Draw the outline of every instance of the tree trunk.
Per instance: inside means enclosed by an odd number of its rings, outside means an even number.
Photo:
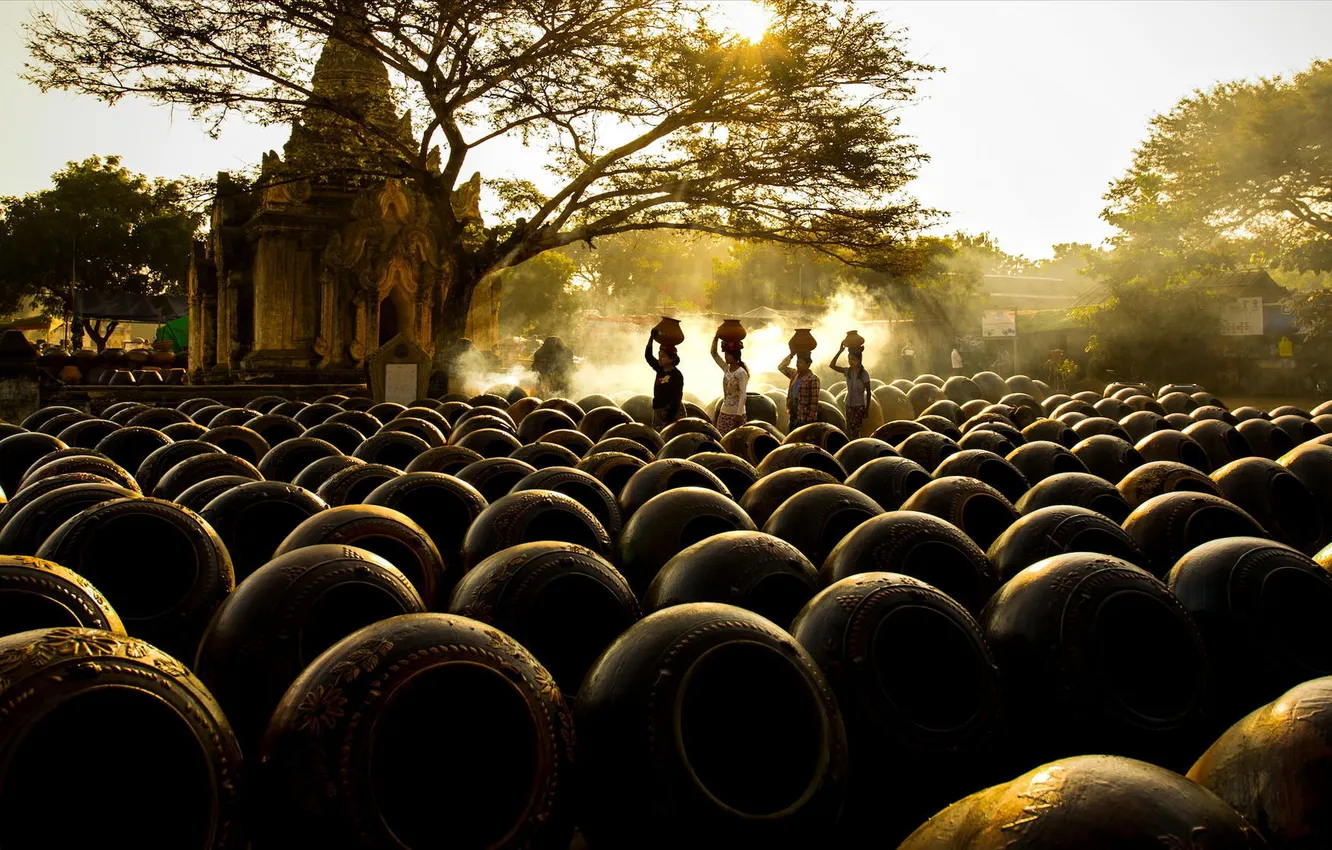
[[[96,346],[97,352],[100,354],[104,352],[108,339],[118,326],[118,320],[111,320],[105,333],[99,335],[98,330],[102,321],[97,320],[95,325],[90,323],[89,318],[82,318],[82,326],[93,340]]]

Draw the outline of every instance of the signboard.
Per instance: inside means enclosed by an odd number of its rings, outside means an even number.
[[[407,405],[419,397],[417,389],[419,365],[415,363],[390,363],[385,365],[385,384],[384,401]]]
[[[982,315],[982,337],[987,338],[1016,337],[1016,311],[984,311]]]
[[[1263,303],[1261,296],[1238,298],[1224,306],[1222,314],[1220,334],[1228,336],[1263,335],[1264,328]]]

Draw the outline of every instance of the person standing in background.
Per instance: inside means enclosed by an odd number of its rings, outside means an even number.
[[[900,351],[903,373],[902,377],[911,380],[916,376],[915,365],[914,361],[915,357],[915,350],[910,340],[907,340]]]
[[[955,344],[951,352],[951,369],[953,375],[963,375],[963,362],[962,357],[958,349]]]
[[[722,342],[719,336],[714,336],[711,354],[714,361],[723,371],[723,398],[716,416],[716,426],[722,435],[744,424],[747,420],[747,408],[746,403],[749,372],[740,355],[742,343],[738,341],[730,342]],[[717,352],[720,343],[725,358]]]
[[[847,348],[843,345],[835,355],[829,367],[844,376],[846,381],[846,434],[849,439],[854,440],[862,436],[862,427],[867,414],[870,378],[863,366],[862,356],[863,348],[853,348],[848,351],[848,367],[839,367],[838,362],[842,353]]]
[[[789,432],[799,427],[819,420],[820,383],[818,377],[811,371],[812,357],[809,353],[793,354],[787,356],[779,366],[779,371],[791,380],[787,395],[787,403],[790,421]],[[789,365],[794,356],[796,360],[796,368],[792,369]]]

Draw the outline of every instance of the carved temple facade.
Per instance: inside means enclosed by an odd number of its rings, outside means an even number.
[[[367,360],[382,345],[400,332],[436,359],[436,369],[445,369],[444,352],[436,350],[444,288],[452,278],[451,260],[439,252],[431,226],[432,202],[401,179],[365,176],[373,147],[325,110],[308,109],[294,125],[282,157],[272,151],[264,157],[259,179],[249,187],[221,172],[207,240],[196,245],[189,280],[190,380],[343,383],[365,381]],[[383,130],[410,136],[410,115],[396,116],[387,74],[382,64],[341,42],[329,40],[316,66],[311,88],[317,96],[343,99],[370,116]],[[498,285],[488,278],[476,288],[464,333],[482,351],[498,342]],[[479,224],[480,174],[453,192],[454,213]]]

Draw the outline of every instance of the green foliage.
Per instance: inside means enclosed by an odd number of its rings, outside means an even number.
[[[502,273],[502,294],[499,320],[501,333],[509,336],[531,334],[543,336],[566,334],[570,330],[578,296],[570,290],[579,265],[562,251],[546,252]]]
[[[1090,356],[1089,372],[1099,373],[1112,372],[1120,379],[1163,381],[1182,375],[1206,375],[1218,334],[1222,306],[1216,295],[1204,289],[1188,284],[1161,285],[1141,278],[1114,287],[1114,294],[1103,304],[1073,311],[1077,319],[1089,327],[1093,333],[1085,352]]]
[[[53,188],[18,197],[0,198],[0,310],[11,312],[32,297],[48,315],[59,316],[67,310],[72,260],[79,290],[84,292],[162,294],[183,292],[193,241],[202,219],[187,208],[181,183],[150,179],[122,167],[117,156],[74,162],[53,176]]]
[[[842,281],[845,269],[825,256],[808,249],[794,248],[771,243],[750,241],[733,243],[725,256],[713,261],[713,280],[709,288],[709,303],[715,311],[737,315],[759,306],[766,306],[780,310],[797,310],[821,306]]]

